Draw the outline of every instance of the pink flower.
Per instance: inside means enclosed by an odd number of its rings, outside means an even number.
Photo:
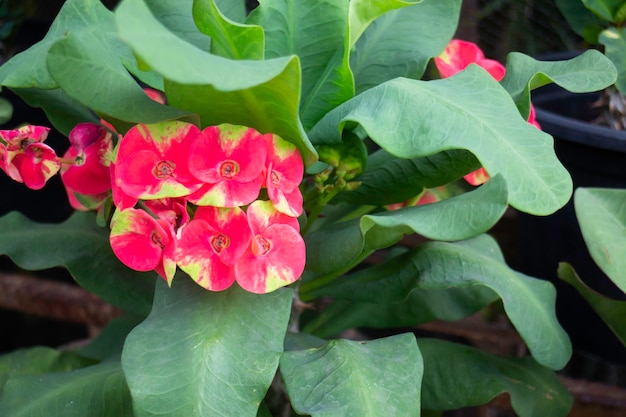
[[[303,198],[299,188],[304,172],[304,167],[301,155],[294,145],[275,135],[266,135],[268,153],[265,183],[267,189],[268,195],[274,206],[279,212],[296,217],[302,214],[302,210]]]
[[[263,135],[251,128],[226,124],[218,126],[211,126],[203,130],[201,135],[196,136],[191,144],[189,156],[189,169],[194,176],[206,184],[201,189],[189,196],[189,201],[198,205],[208,205],[220,207],[231,207],[247,205],[257,198],[264,179],[263,175],[267,151]]]
[[[298,221],[294,218],[278,212],[269,201],[255,201],[248,207],[247,217],[253,237],[247,249],[235,264],[235,274],[237,282],[247,291],[260,294],[267,293],[294,282],[299,278],[305,268],[306,251],[304,242],[299,232]]]
[[[131,197],[139,199],[156,199],[166,197],[176,197],[185,196],[198,189],[202,184],[188,170],[188,159],[190,152],[190,145],[195,137],[199,134],[199,130],[195,125],[179,121],[167,121],[149,125],[140,124],[131,128],[120,142],[115,167],[115,185],[120,187],[123,192]]]
[[[235,280],[233,267],[238,258],[246,251],[252,236],[245,213],[239,207],[229,208],[221,208],[210,206],[198,208],[193,219],[186,226],[181,229],[175,257],[178,265],[185,272],[198,284],[208,290],[219,291],[229,288]]]
[[[176,269],[174,254],[176,247],[176,241],[173,226],[166,220],[153,218],[146,211],[131,208],[123,211],[116,211],[111,223],[110,243],[113,251],[123,264],[137,271],[149,271],[154,270],[170,284],[174,276]]]
[[[60,169],[60,162],[54,150],[43,143],[47,137],[50,128],[39,126],[28,125],[12,130],[0,130],[0,168],[10,177],[17,182],[24,183],[27,187],[37,190],[43,188],[48,179],[55,175]]]
[[[80,123],[69,134],[70,147],[62,158],[67,161],[75,161],[69,165],[63,165],[61,169],[61,178],[69,194],[77,193],[86,196],[91,196],[107,194],[111,187],[109,168],[111,156],[113,150],[112,135],[107,129],[92,123]]]
[[[499,81],[505,76],[505,67],[497,61],[485,58],[481,49],[475,44],[471,42],[461,40],[453,39],[442,53],[434,59],[437,68],[442,78],[447,78],[463,70],[470,64],[476,64],[487,70],[492,77]]]

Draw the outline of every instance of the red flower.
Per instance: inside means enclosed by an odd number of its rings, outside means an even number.
[[[269,201],[255,201],[248,207],[247,217],[253,237],[247,250],[237,261],[235,265],[235,274],[237,282],[247,291],[260,294],[267,293],[294,282],[299,278],[305,268],[306,251],[304,242],[298,231],[299,227],[296,219],[278,212]]]
[[[147,271],[154,270],[170,284],[176,271],[176,264],[174,258],[176,243],[174,230],[169,221],[162,219],[154,219],[146,211],[131,208],[123,211],[116,211],[111,223],[110,243],[113,251],[123,264],[137,271]]]
[[[483,51],[475,44],[471,42],[461,40],[453,39],[442,53],[434,59],[437,68],[442,78],[447,78],[463,70],[470,64],[476,64],[487,70],[492,77],[499,81],[505,76],[505,67],[497,61],[485,58]]]
[[[107,129],[92,123],[80,123],[69,134],[70,147],[62,158],[67,161],[74,161],[74,164],[66,164],[61,167],[61,178],[66,189],[70,203],[75,209],[82,210],[97,208],[105,201],[111,188],[111,180],[109,170],[111,155],[113,150],[112,135]],[[81,195],[80,200],[76,198],[76,193]],[[90,204],[85,204],[80,201],[88,201]]]
[[[239,207],[229,208],[221,208],[209,206],[198,208],[193,219],[186,226],[181,229],[175,257],[178,265],[185,272],[197,283],[206,289],[213,291],[219,291],[224,290],[231,286],[235,280],[233,266],[248,246],[251,238],[251,234],[245,213]]]
[[[50,128],[31,125],[27,125],[14,130],[0,130],[0,167],[8,176],[32,189],[38,190],[42,188],[48,180],[60,170],[60,162],[54,150],[43,143],[47,137]]]
[[[231,207],[247,205],[258,197],[264,179],[263,175],[267,151],[263,135],[251,128],[226,124],[218,126],[211,126],[203,130],[201,135],[196,136],[190,148],[189,161],[189,169],[194,176],[206,184],[200,190],[189,196],[189,201],[195,204],[222,207]]]
[[[294,145],[275,135],[266,135],[268,153],[265,183],[269,197],[277,210],[287,215],[296,217],[302,214],[302,210],[303,198],[299,188],[304,172],[304,167],[301,155]]]
[[[120,142],[115,167],[114,177],[116,186],[120,187],[122,191],[131,197],[139,199],[153,199],[185,196],[198,189],[202,184],[190,174],[188,167],[189,146],[193,139],[199,134],[199,130],[195,125],[179,121],[169,121],[150,125],[139,124],[131,128]]]

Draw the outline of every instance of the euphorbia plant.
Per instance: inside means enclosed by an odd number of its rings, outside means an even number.
[[[240,0],[123,0],[112,13],[95,0],[68,0],[44,40],[0,67],[0,83],[46,111],[52,125],[70,138],[70,151],[59,159],[36,137],[15,142],[16,130],[0,131],[3,171],[32,187],[59,170],[77,212],[62,224],[36,224],[14,212],[0,219],[0,251],[28,270],[64,265],[80,285],[127,312],[86,347],[77,351],[27,350],[5,355],[2,364],[30,362],[28,367],[2,366],[1,415],[202,416],[382,416],[411,416],[482,403],[507,390],[519,416],[565,416],[572,401],[553,373],[567,363],[572,348],[554,315],[555,291],[550,283],[523,275],[508,268],[494,239],[485,234],[510,207],[542,216],[558,210],[572,196],[571,180],[552,150],[552,138],[531,124],[530,90],[552,81],[575,91],[597,90],[615,82],[615,68],[594,50],[568,62],[543,63],[522,54],[511,54],[499,81],[476,59],[435,80],[421,80],[430,59],[442,55],[456,28],[461,0],[387,1],[264,0],[249,15]],[[354,341],[340,338],[344,330],[363,327],[401,328],[437,319],[457,320],[498,301],[529,348],[530,357],[499,357],[466,346],[399,332],[383,339]],[[470,186],[462,177],[484,168],[481,186]],[[403,236],[417,233],[429,241],[416,247],[404,243]]]

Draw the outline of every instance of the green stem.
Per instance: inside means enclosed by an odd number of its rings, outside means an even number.
[[[306,226],[302,229],[302,235],[305,236],[312,226],[315,221],[319,216],[324,208],[332,198],[338,194],[338,190],[334,189],[328,192],[320,198],[309,214],[307,220]]]

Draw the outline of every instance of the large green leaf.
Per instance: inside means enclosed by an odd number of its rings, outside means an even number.
[[[107,230],[97,227],[94,213],[77,212],[62,224],[37,224],[19,213],[13,212],[0,218],[0,254],[6,254],[19,266],[28,270],[38,270],[61,266],[65,266],[74,278],[81,286],[121,309],[144,316],[149,312],[152,300],[154,281],[157,274],[136,272],[123,265],[117,258],[111,249]]]
[[[171,105],[200,115],[202,126],[230,123],[250,126],[264,133],[272,132],[295,144],[301,152],[308,165],[316,161],[316,154],[303,129],[298,116],[300,79],[299,62],[296,56],[270,60],[250,61],[229,60],[203,51],[177,37],[156,20],[142,0],[126,0],[116,10],[116,19],[121,35],[130,45],[141,59],[166,79],[166,92]]]
[[[46,347],[35,347],[27,349],[20,349],[0,356],[0,397],[1,399],[3,389],[7,381],[12,377],[28,375],[36,375],[57,372],[63,372],[81,368],[92,365],[94,361],[71,352],[62,352],[58,350]]]
[[[626,292],[626,189],[578,188],[575,193],[574,199],[576,214],[586,245],[592,257],[597,264],[622,291]]]
[[[475,286],[438,289],[413,289],[405,300],[393,303],[371,303],[340,299],[335,300],[323,310],[319,316],[307,323],[303,330],[324,338],[333,337],[348,329],[363,327],[378,328],[382,329],[410,327],[436,320],[456,321],[468,316],[499,299],[497,295],[487,287]]]
[[[624,22],[624,16],[618,16],[619,12],[624,6],[623,0],[582,0],[586,7],[602,18],[608,21],[618,24]],[[624,13],[622,10],[622,14]]]
[[[328,0],[303,0],[296,2],[284,0],[265,0],[250,16],[248,21],[263,26],[267,37],[266,52],[268,58],[282,57],[294,54],[300,58],[302,73],[302,90],[300,108],[300,113],[305,129],[309,129],[325,114],[333,108],[354,96],[354,80],[348,64],[349,49],[347,36],[348,28],[348,8],[351,3]]]
[[[609,327],[620,341],[626,346],[626,302],[614,300],[608,298],[588,287],[578,276],[571,265],[563,262],[559,264],[558,273],[559,278],[573,286],[584,298],[595,311]],[[592,329],[587,330],[592,331]]]
[[[46,62],[47,52],[55,42],[63,39],[70,33],[78,36],[82,33],[99,29],[104,36],[109,36],[108,32],[115,28],[111,12],[98,0],[67,0],[63,5],[46,36],[39,42],[27,50],[15,56],[0,67],[0,84],[13,88],[29,88],[33,87],[46,89],[59,87],[48,71]],[[92,80],[91,85],[96,83]]]
[[[613,84],[616,79],[615,67],[611,61],[597,50],[589,50],[569,60],[559,61],[538,61],[522,53],[509,53],[507,60],[507,73],[501,82],[516,102],[524,117],[528,118],[530,103],[530,91],[550,83],[554,83],[567,90],[576,93],[591,92],[601,90]]]
[[[37,417],[41,416],[58,417],[134,417],[130,396],[119,361],[112,361],[68,372],[16,377],[11,378],[6,384],[4,394],[0,399],[0,415],[15,417]]]
[[[187,417],[208,416],[256,416],[258,408],[275,374],[283,347],[283,340],[289,318],[293,292],[287,288],[263,295],[247,293],[236,285],[223,292],[209,292],[197,285],[185,275],[181,274],[175,278],[171,289],[162,281],[157,287],[153,310],[148,318],[131,332],[127,338],[122,357],[123,366],[132,394],[136,417],[151,416],[183,416]]]
[[[134,327],[136,327],[142,321],[141,317],[130,315],[113,318],[98,335],[85,346],[80,348],[77,352],[82,356],[102,361],[104,361],[114,357],[119,359],[126,337]]]
[[[503,302],[507,316],[525,341],[537,361],[554,369],[561,369],[567,362],[571,354],[571,345],[568,337],[557,321],[554,309],[556,293],[553,285],[546,281],[526,276],[511,269],[503,262],[491,254],[500,250],[494,240],[486,235],[470,240],[456,243],[429,242],[401,255],[369,268],[363,269],[346,276],[332,284],[317,290],[316,295],[380,304],[404,301],[414,289],[436,289],[477,285],[486,286],[499,295]]]
[[[420,81],[400,78],[389,81],[368,90],[333,110],[318,123],[309,134],[314,144],[330,144],[339,142],[344,129],[350,130],[360,125],[374,142],[393,155],[404,158],[413,158],[430,155],[447,149],[467,149],[475,155],[490,175],[501,174],[506,181],[511,205],[522,211],[534,214],[549,214],[561,207],[569,200],[572,192],[571,178],[554,153],[552,138],[524,121],[508,93],[485,71],[473,64],[465,70],[450,78],[432,81]]]
[[[361,184],[356,190],[339,194],[335,201],[343,201],[355,204],[364,204],[381,206],[404,201],[419,194],[423,188],[431,188],[449,183],[474,170],[480,168],[480,164],[470,152],[463,150],[453,150],[440,152],[434,155],[419,158],[409,159],[398,158],[380,149],[368,158],[366,170],[357,179]]]
[[[307,245],[307,269],[324,273],[333,272],[349,265],[365,252],[390,246],[399,241],[403,235],[416,233],[434,240],[461,240],[473,237],[488,230],[499,220],[506,208],[507,195],[506,184],[498,175],[477,189],[440,202],[363,216],[356,220],[330,225],[316,232],[308,234],[305,238]]]
[[[188,115],[186,112],[165,106],[149,98],[143,90],[118,59],[115,51],[104,42],[99,31],[84,31],[79,34],[70,34],[64,39],[55,43],[49,50],[47,62],[50,73],[61,88],[70,96],[98,113],[112,117],[118,120],[135,123],[155,123],[160,121],[178,118]],[[96,80],[93,74],[98,74]]]
[[[570,0],[554,0],[559,10],[566,19],[570,27],[579,35],[583,36],[585,29],[589,27],[599,25],[602,21],[587,8],[582,1],[578,0],[574,1]]]
[[[153,15],[169,30],[178,37],[192,44],[198,48],[205,51],[210,51],[211,45],[211,39],[197,28],[192,13],[192,9],[194,0],[145,0]],[[229,0],[225,0],[231,4],[237,4],[237,1]],[[224,4],[224,1],[219,2]]]
[[[418,4],[388,12],[374,21],[357,42],[352,52],[350,62],[356,83],[357,94],[393,78],[400,77],[420,79],[430,59],[440,54],[453,36],[457,28],[462,0],[439,0],[437,1],[424,1]]]
[[[617,88],[622,94],[626,94],[626,29],[622,28],[609,28],[600,33],[599,40],[600,43],[605,46],[605,54],[613,63],[616,67],[618,72],[617,79],[615,84]]]
[[[405,1],[399,0],[350,0],[349,23],[350,48],[355,44],[363,33],[368,27],[373,22],[379,17],[392,10],[399,9],[419,3],[424,0]]]
[[[280,361],[280,369],[292,405],[297,412],[315,417],[365,416],[420,416],[420,388],[423,369],[422,359],[413,334],[404,334],[367,342],[363,341],[333,340],[320,348],[285,352]]]
[[[507,392],[511,399],[511,405],[519,417],[566,417],[572,405],[572,397],[553,372],[539,365],[531,358],[523,358],[496,356],[470,347],[435,339],[418,339],[418,345],[424,357],[424,373],[422,393],[422,406],[427,409],[446,410],[485,404],[500,394]]]
[[[264,34],[263,29],[259,26],[245,25],[234,22],[223,15],[216,5],[214,0],[195,0],[193,6],[193,16],[196,24],[201,31],[211,37],[211,52],[221,56],[233,59],[263,59],[264,53]]]

